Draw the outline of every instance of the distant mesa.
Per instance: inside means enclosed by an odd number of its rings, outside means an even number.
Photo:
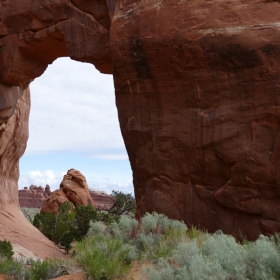
[[[53,192],[52,193],[49,185],[48,185],[44,188],[40,186],[32,185],[28,188],[29,187],[24,187],[24,189],[18,191],[20,207],[35,208],[42,208],[44,203],[46,199],[50,198],[51,194],[60,191],[60,189]],[[111,196],[103,192],[95,190],[90,190],[89,188],[89,193],[93,201],[95,209],[98,210],[108,210],[113,206],[114,202],[114,198]]]
[[[35,208],[41,208],[46,198],[50,196],[51,192],[50,186],[48,185],[44,188],[40,186],[39,187],[35,185],[30,185],[29,189],[25,186],[24,189],[18,191],[20,207]]]

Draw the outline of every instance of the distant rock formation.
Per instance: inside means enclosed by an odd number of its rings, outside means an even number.
[[[60,189],[55,191],[51,193],[49,197],[45,200],[40,213],[49,212],[54,213],[58,213],[59,206],[66,201],[70,201],[75,206],[79,204],[84,206],[88,205],[92,205],[94,208],[94,203],[89,192],[88,186],[86,180],[86,178],[82,175],[80,171],[74,169],[70,169],[64,177],[60,185]]]
[[[28,190],[27,186],[26,188],[25,186],[23,190],[18,190],[20,207],[35,208],[40,208],[42,207],[45,200],[51,193],[50,186],[48,185],[44,188],[40,186],[31,185]]]
[[[107,194],[103,192],[92,190],[90,190],[90,194],[92,199],[93,199],[95,207],[98,210],[108,210],[112,207],[114,203],[114,199],[112,196]]]
[[[24,187],[24,189],[18,191],[20,207],[33,208],[42,208],[45,200],[50,197],[51,192],[49,184],[44,188],[40,186],[31,185],[28,190],[28,187]],[[113,206],[114,202],[114,198],[110,195],[106,194],[105,192],[94,190],[89,190],[90,195],[94,203],[96,210],[109,210]],[[54,197],[59,200],[59,205],[65,201],[68,201],[67,197],[61,189],[55,191],[52,193],[56,193]],[[67,199],[63,199],[64,196]]]

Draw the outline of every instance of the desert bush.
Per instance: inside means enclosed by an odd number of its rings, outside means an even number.
[[[31,280],[39,280],[37,279],[43,280],[47,280],[55,278],[66,274],[66,269],[64,269],[64,266],[61,266],[62,261],[61,261],[54,259],[48,259],[41,261],[42,260],[37,260],[29,259],[27,263],[26,272],[26,279]]]
[[[142,270],[143,274],[147,276],[147,279],[154,280],[170,280],[177,279],[175,280],[184,279],[186,278],[182,278],[182,275],[180,275],[180,269],[174,269],[174,267],[170,266],[170,265],[167,261],[163,259],[159,259],[157,263],[153,266],[149,267],[144,267]]]
[[[119,278],[123,279],[122,277],[127,274],[130,268],[130,264],[133,259],[137,257],[133,255],[134,253],[134,248],[128,244],[124,244],[121,240],[116,239],[109,236],[99,235],[94,236],[89,236],[80,242],[76,243],[76,259],[84,269],[88,279],[97,280],[104,279],[109,280]]]
[[[88,235],[94,235],[99,232],[128,244],[136,248],[139,255],[142,259],[149,260],[153,260],[170,256],[175,247],[186,235],[187,228],[185,224],[176,220],[168,219],[165,215],[154,213],[147,213],[142,219],[140,223],[132,217],[125,215],[120,217],[119,222],[114,222],[105,229],[101,227],[100,223],[91,223]]]
[[[128,216],[121,216],[119,222],[114,222],[109,226],[109,230],[112,235],[116,238],[121,240],[126,243],[134,237],[138,227],[138,221]]]
[[[190,239],[191,237],[191,239],[195,238],[200,237],[198,236],[202,233],[201,232],[198,228],[197,230],[197,227],[191,226],[193,227],[189,228],[187,233]]]
[[[98,215],[91,205],[83,206],[77,205],[75,209],[70,202],[66,202],[61,204],[59,208],[58,214],[53,214],[49,212],[42,214],[36,214],[34,218],[33,225],[39,229],[43,234],[55,243],[60,246],[66,249],[67,253],[71,247],[71,243],[75,240],[79,241],[83,239],[89,229],[89,223],[91,220],[96,221]]]
[[[89,222],[92,221],[96,221],[98,217],[98,214],[96,210],[90,205],[85,206],[77,205],[75,209],[74,210],[74,215],[75,229],[76,240],[80,240],[80,238],[83,238],[87,233],[89,229]]]
[[[4,274],[6,275],[10,278],[17,280],[24,280],[25,278],[25,273],[22,267],[22,265],[23,265],[21,261],[13,261],[12,259],[8,259],[4,257],[0,257],[0,274]]]
[[[148,280],[165,279],[165,275],[169,275],[169,279],[186,279],[195,280],[199,279],[220,280],[241,280],[280,279],[280,264],[279,236],[275,236],[271,238],[262,236],[255,242],[251,242],[245,245],[237,243],[233,237],[226,235],[221,232],[213,234],[204,234],[204,240],[202,244],[198,243],[199,238],[194,238],[187,242],[183,242],[178,245],[173,252],[173,256],[169,258],[169,262],[161,260],[156,264],[145,269],[144,272]]]
[[[245,259],[245,248],[241,244],[237,243],[235,239],[231,236],[223,234],[221,231],[219,231],[212,235],[208,235],[207,238],[201,248],[201,252],[205,258],[203,259],[209,258],[214,260],[220,264],[222,268],[229,276],[233,275],[239,279],[244,279],[246,274]]]
[[[280,258],[279,245],[274,241],[278,240],[274,238],[269,238],[265,236],[261,235],[257,241],[246,245],[246,254],[245,259],[247,271],[247,275],[249,279],[254,279],[258,280],[263,279],[280,279]]]
[[[134,214],[136,210],[136,201],[132,194],[130,193],[126,194],[120,191],[115,191],[113,190],[111,194],[114,198],[114,203],[110,210],[108,211],[109,213],[114,215],[119,216],[130,213],[132,213]]]
[[[13,251],[12,244],[8,241],[5,240],[3,241],[0,240],[0,258],[7,258],[8,260],[11,259],[14,253]]]

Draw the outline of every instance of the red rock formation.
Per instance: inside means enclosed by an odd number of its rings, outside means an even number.
[[[70,169],[64,177],[60,185],[60,189],[53,192],[50,195],[44,202],[43,206],[40,213],[50,212],[56,214],[58,213],[59,206],[66,201],[70,201],[74,206],[81,205],[85,206],[91,204],[94,208],[94,203],[89,192],[88,186],[85,178],[79,171],[74,169]]]
[[[117,105],[121,129],[128,152],[133,172],[138,217],[143,215],[146,211],[156,211],[212,231],[219,229],[239,237],[239,230],[250,239],[254,239],[261,233],[269,234],[280,230],[280,74],[280,42],[279,1],[215,1],[196,0],[190,1],[168,0],[160,1],[156,0],[140,1],[125,0],[117,2],[110,31]]]
[[[92,63],[102,72],[109,73],[113,70],[119,121],[133,171],[138,218],[148,211],[157,211],[212,231],[219,229],[239,237],[240,231],[252,240],[260,233],[270,234],[280,230],[279,200],[280,174],[280,125],[279,70],[280,46],[278,41],[280,29],[278,15],[280,11],[280,1],[217,1],[144,0],[140,1],[124,0],[105,0],[95,1],[75,0],[33,1],[27,0],[17,1],[0,0],[0,145],[1,218],[5,215],[8,205],[17,206],[18,159],[22,154],[26,145],[29,104],[28,84],[36,77],[42,74],[48,64],[58,57],[65,56]],[[8,232],[2,227],[0,232]]]
[[[111,196],[103,192],[98,191],[90,190],[90,194],[93,201],[94,201],[94,205],[97,210],[108,210],[113,206],[114,202],[114,198]]]
[[[24,187],[24,189],[18,191],[20,208],[21,207],[34,208],[41,208],[45,200],[50,194],[51,193],[49,184],[48,186],[47,184],[44,190],[41,186],[38,187],[33,185],[29,187],[29,191],[27,187]]]
[[[7,239],[14,243],[22,246],[42,258],[47,257],[61,256],[61,252],[26,220],[23,221],[23,216],[19,209],[17,184],[19,175],[18,162],[24,152],[28,136],[28,119],[30,106],[29,83],[36,77],[40,76],[47,67],[51,63],[58,57],[69,56],[74,59],[94,63],[99,70],[105,73],[110,73],[112,68],[109,47],[109,32],[104,19],[109,18],[108,11],[104,14],[102,9],[104,1],[100,1],[95,5],[91,15],[84,1],[56,0],[44,2],[27,0],[17,1],[0,0],[0,194],[0,239]]]
[[[60,190],[56,190],[53,192],[51,194],[44,202],[42,208],[40,212],[42,213],[49,212],[56,214],[58,213],[59,206],[63,203],[66,202],[70,201],[69,200],[63,190],[64,189],[58,189]]]

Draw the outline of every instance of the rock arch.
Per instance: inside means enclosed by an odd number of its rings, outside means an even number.
[[[24,0],[0,0],[0,164],[1,212],[0,237],[5,237],[5,231],[2,220],[12,214],[16,222],[18,164],[18,160],[24,151],[28,134],[29,91],[28,84],[36,77],[42,74],[48,64],[60,56],[69,56],[73,59],[93,63],[102,73],[113,73],[116,92],[116,101],[121,129],[133,171],[138,217],[146,211],[157,211],[213,231],[219,229],[238,237],[241,231],[247,238],[254,239],[261,233],[269,234],[280,230],[280,126],[279,45],[280,25],[278,17],[280,9],[279,1],[236,1],[232,4],[223,1],[135,0],[64,0],[46,1]]]

